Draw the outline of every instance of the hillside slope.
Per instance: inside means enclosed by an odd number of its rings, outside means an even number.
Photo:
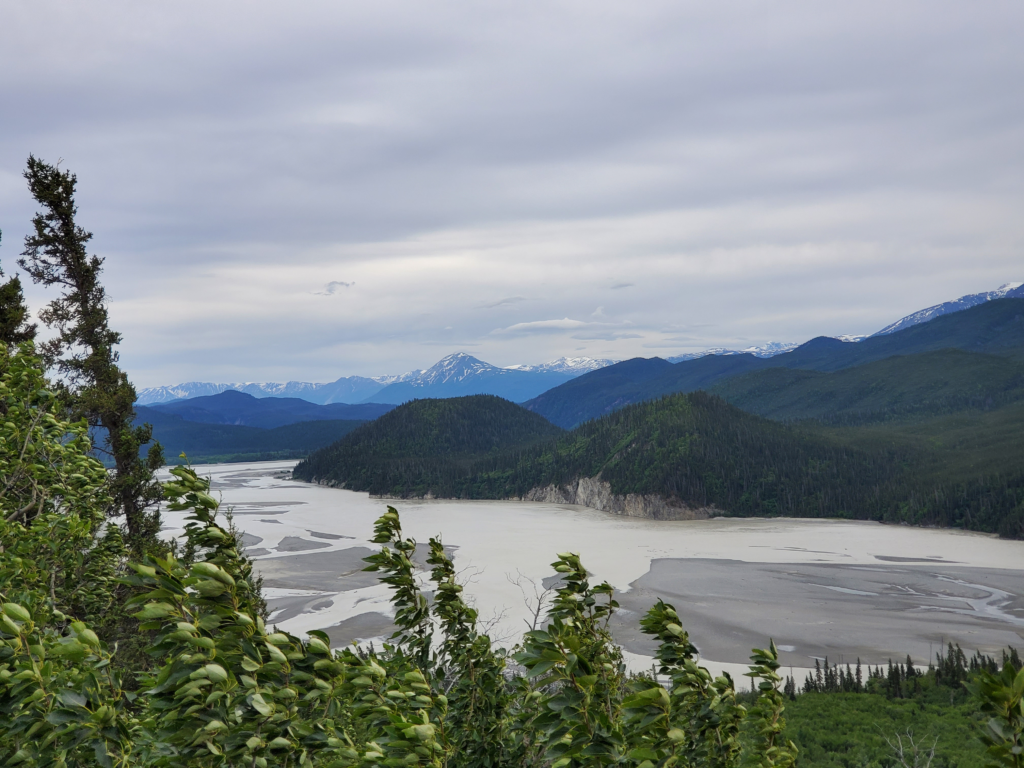
[[[817,419],[832,424],[850,424],[874,420],[899,419],[919,415],[935,415],[970,409],[988,409],[1024,400],[1024,364],[1013,359],[954,350],[891,357],[830,373],[797,369],[775,368],[743,374],[720,381],[708,390],[746,411],[777,420]]]
[[[728,378],[753,371],[777,368],[818,371],[836,371],[900,355],[909,355],[952,349],[1024,360],[1024,299],[1008,298],[986,303],[887,335],[868,338],[861,342],[847,342],[825,337],[813,339],[792,351],[766,359],[745,355],[707,357],[671,364],[655,376],[636,376],[622,363],[580,377],[525,403],[524,407],[541,415],[563,428],[571,428],[589,419],[597,418],[625,405],[652,399],[668,394],[706,389]]]
[[[789,426],[750,414],[706,392],[693,392],[630,405],[561,435],[548,428],[501,441],[467,437],[476,431],[493,434],[499,422],[477,431],[474,418],[457,418],[457,429],[433,427],[438,420],[425,408],[394,411],[312,456],[296,468],[296,478],[340,485],[385,496],[496,499],[523,498],[560,503],[577,503],[626,514],[665,518],[708,515],[834,517],[959,527],[1024,537],[1024,402],[984,412],[973,411],[854,427],[831,427],[812,421]],[[452,401],[422,401],[437,409]]]
[[[373,422],[367,423],[336,443],[314,453],[295,467],[294,476],[298,479],[323,483],[377,494],[421,496],[461,475],[474,461],[486,456],[550,439],[562,433],[560,429],[515,404],[492,395],[475,395],[461,398],[416,400],[398,407]]]

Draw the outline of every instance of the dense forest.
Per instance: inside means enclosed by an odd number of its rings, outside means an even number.
[[[1024,362],[1010,358],[947,349],[942,351],[897,356],[834,372],[784,368],[773,368],[741,375],[718,382],[707,390],[744,410],[776,420],[789,421],[812,419],[831,425],[851,425],[871,422],[904,420],[913,417],[940,415],[968,410],[987,411],[1024,400]]]
[[[340,485],[349,489],[381,494],[394,491],[401,496],[421,496],[432,492],[440,496],[461,495],[450,491],[464,480],[481,457],[493,456],[511,448],[519,448],[558,436],[563,432],[542,418],[506,400],[490,395],[474,395],[458,398],[416,400],[405,404],[354,431],[344,439],[311,455],[295,467],[295,477]],[[343,476],[337,473],[344,466]]]
[[[802,685],[802,694],[792,678],[787,678],[785,690],[790,702],[787,707],[791,735],[800,750],[800,764],[827,767],[900,764],[923,767],[929,762],[937,768],[982,768],[989,763],[983,744],[975,735],[985,724],[984,712],[979,711],[973,692],[992,674],[1008,665],[1020,669],[1021,659],[1015,648],[1005,649],[997,658],[976,652],[969,657],[959,646],[949,645],[945,651],[940,650],[927,668],[916,667],[908,660],[874,667],[846,664],[817,663]]]
[[[402,443],[383,440],[390,427],[381,420],[376,428],[381,438],[373,442],[361,439],[359,430],[297,465],[295,477],[393,497],[521,498],[534,488],[572,485],[580,478],[598,478],[609,483],[614,494],[652,494],[689,508],[712,508],[721,515],[833,517],[942,525],[994,532],[1009,537],[1024,536],[1024,472],[1019,464],[1024,448],[1024,406],[1011,406],[989,413],[954,414],[926,420],[835,428],[812,422],[788,426],[747,413],[713,395],[698,391],[631,405],[548,440],[516,444],[510,430],[504,451],[495,438],[480,452],[454,434],[419,424],[418,410],[403,405],[386,417],[402,428]],[[489,430],[504,430],[505,419],[521,418],[513,404],[506,403],[488,420]],[[500,401],[480,401],[479,408]]]

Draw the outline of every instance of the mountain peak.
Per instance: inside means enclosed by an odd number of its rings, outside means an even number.
[[[457,352],[443,358],[410,382],[416,386],[423,386],[460,381],[468,377],[486,372],[503,370],[463,352]]]

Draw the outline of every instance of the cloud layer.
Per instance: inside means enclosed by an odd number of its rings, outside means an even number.
[[[190,380],[324,380],[424,368],[449,351],[465,350],[496,364],[533,363],[571,353],[622,358],[876,330],[914,309],[1024,278],[1024,130],[1022,5],[1004,0],[978,6],[942,0],[845,4],[720,2],[335,3],[195,2],[156,4],[35,0],[0,10],[0,230],[0,262],[10,274],[34,208],[19,175],[30,152],[78,172],[80,223],[95,233],[92,250],[105,257],[113,324],[124,333],[122,360],[140,386]],[[28,298],[38,308],[48,297],[33,287]]]

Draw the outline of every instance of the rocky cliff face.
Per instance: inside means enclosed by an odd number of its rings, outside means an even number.
[[[574,504],[625,516],[661,520],[684,520],[705,519],[721,513],[712,507],[700,508],[689,507],[679,502],[670,502],[657,495],[635,494],[619,495],[613,494],[609,483],[595,478],[581,478],[574,484],[563,486],[552,485],[531,489],[522,500],[566,504]]]

